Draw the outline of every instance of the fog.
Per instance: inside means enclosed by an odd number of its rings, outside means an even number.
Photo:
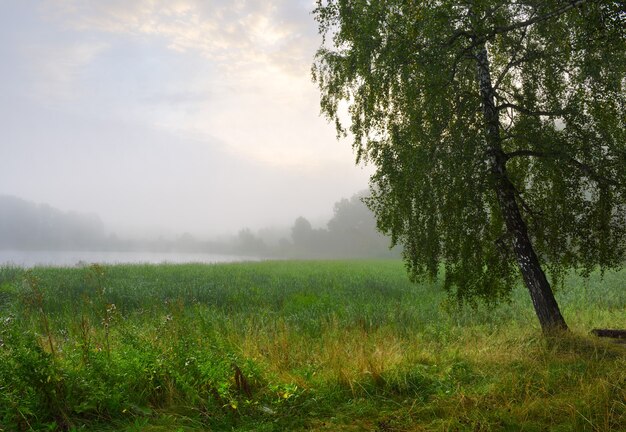
[[[3,122],[0,131],[0,195],[17,198],[35,207],[46,204],[58,214],[90,215],[101,237],[75,241],[82,247],[109,239],[165,239],[178,241],[185,233],[196,241],[241,237],[242,230],[275,238],[288,237],[296,219],[302,216],[312,223],[312,229],[324,228],[337,202],[366,188],[370,168],[355,166],[349,142],[336,140],[334,128],[319,116],[319,94],[310,79],[310,66],[320,40],[311,12],[315,2],[295,0],[233,2],[221,0],[137,0],[132,2],[88,0],[0,1],[0,116]]]
[[[390,240],[376,230],[376,223],[372,213],[363,202],[368,193],[364,191],[347,199],[342,199],[334,204],[332,217],[319,227],[315,227],[307,218],[301,216],[295,219],[290,228],[266,228],[255,231],[248,228],[240,229],[236,235],[215,237],[208,240],[200,238],[188,232],[174,236],[121,236],[108,232],[98,215],[61,211],[46,204],[36,204],[16,197],[0,195],[0,265],[15,264],[22,266],[45,265],[81,265],[92,262],[110,263],[123,262],[217,262],[272,258],[399,258],[398,248],[389,250]]]

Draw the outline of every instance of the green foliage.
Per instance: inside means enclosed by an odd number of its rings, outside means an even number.
[[[0,289],[0,293],[10,293],[0,312],[0,429],[9,430],[348,430],[356,424],[362,429],[375,430],[378,423],[401,430],[440,430],[453,424],[461,430],[473,430],[478,423],[499,430],[505,421],[513,430],[530,421],[535,429],[618,430],[626,426],[624,350],[578,336],[555,342],[540,338],[526,327],[533,311],[522,289],[515,289],[511,302],[494,307],[461,308],[427,284],[414,285],[407,280],[400,261],[362,262],[273,262],[213,265],[120,266],[76,268],[36,268],[28,272],[12,270]],[[567,275],[566,287],[558,293],[561,304],[572,317],[571,328],[579,333],[594,327],[626,326],[626,295],[623,272],[608,272],[602,281],[596,272],[585,282],[574,274]]]
[[[623,264],[626,242],[626,91],[626,38],[623,31],[624,14],[614,1],[505,1],[439,2],[319,0],[315,15],[324,39],[313,68],[313,77],[320,87],[322,112],[336,122],[339,135],[351,134],[357,160],[372,163],[377,169],[371,179],[372,198],[367,202],[376,215],[379,228],[403,247],[405,261],[414,279],[439,273],[441,263],[445,268],[445,287],[462,299],[481,298],[492,300],[508,295],[514,286],[517,272],[511,246],[513,238],[506,228],[494,189],[477,73],[477,48],[487,47],[504,160],[538,255],[543,259],[556,282],[573,266],[586,274],[596,267],[617,268]]]

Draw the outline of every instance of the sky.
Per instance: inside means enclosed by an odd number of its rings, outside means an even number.
[[[98,214],[107,227],[119,234],[179,233],[188,232],[201,236],[235,233],[245,227],[290,226],[299,215],[318,221],[332,214],[333,203],[366,188],[371,167],[356,166],[349,140],[337,141],[334,126],[319,114],[319,92],[310,77],[310,67],[321,40],[312,14],[313,0],[0,0],[0,192],[65,210]]]

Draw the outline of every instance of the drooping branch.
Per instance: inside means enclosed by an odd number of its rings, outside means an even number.
[[[509,32],[516,29],[525,28],[537,23],[562,15],[570,10],[578,7],[587,2],[589,0],[574,0],[553,11],[543,15],[536,16],[524,21],[519,22],[506,26],[496,27],[489,33],[485,37],[486,40],[490,39],[496,35]]]
[[[511,69],[529,61],[534,60],[540,57],[540,54],[536,52],[532,52],[527,55],[517,58],[512,58],[511,60],[504,69],[498,76],[494,85],[494,89],[499,90],[502,82]]]
[[[454,59],[450,74],[450,77],[447,83],[448,85],[453,83],[456,77],[458,70],[459,66],[463,60],[475,59],[475,56],[471,53],[465,50],[460,50],[462,51],[457,52]]]
[[[511,152],[505,154],[507,161],[513,158],[518,157],[528,156],[542,158],[555,157],[558,155],[555,153],[549,153],[536,151],[532,150],[522,149],[523,150],[518,150]]]
[[[499,75],[496,80],[494,86],[494,90],[499,89],[501,83],[511,69],[521,64],[531,58],[533,56],[527,55],[518,58],[518,55],[523,48],[523,44],[524,40],[528,34],[528,27],[524,27],[518,41],[515,49],[511,55],[511,59],[504,69]]]
[[[538,218],[542,216],[543,216],[542,212],[538,212],[532,209],[532,208],[522,195],[522,192],[511,182],[517,199],[521,206],[528,214],[534,218]]]
[[[512,127],[514,126],[515,122],[515,120],[510,112],[508,110],[504,113],[508,119],[508,123],[506,126],[502,120],[500,120],[500,123],[502,128],[505,133],[505,136],[508,136]]]
[[[575,167],[584,174],[584,175],[598,183],[621,187],[622,185],[618,182],[612,179],[606,177],[598,173],[590,166],[564,153],[555,151],[549,152],[544,152],[527,149],[521,149],[504,154],[507,161],[516,157],[532,157],[543,158],[560,159]]]
[[[540,53],[530,53],[522,57],[516,58],[518,53],[527,34],[527,29],[532,25],[561,15],[572,9],[580,6],[589,0],[570,0],[567,4],[555,10],[544,15],[536,15],[536,10],[533,11],[531,15],[527,20],[515,23],[507,26],[495,27],[481,37],[474,30],[460,29],[456,30],[447,40],[439,45],[441,48],[451,48],[458,39],[464,38],[472,42],[469,45],[464,47],[456,54],[451,73],[451,78],[448,83],[454,81],[459,63],[464,59],[470,58],[474,57],[473,53],[476,48],[491,40],[497,35],[519,29],[524,30],[518,43],[518,47],[512,55],[511,60],[497,78],[493,86],[494,90],[498,90],[502,81],[511,69],[527,61],[532,60],[540,56]],[[415,47],[417,52],[427,48],[429,44],[422,44]],[[488,11],[488,15],[493,14],[501,5],[498,6]],[[551,115],[549,114],[537,114],[540,115]]]
[[[527,28],[534,24],[549,20],[562,15],[569,11],[578,7],[590,0],[571,0],[562,6],[546,14],[533,16],[526,20],[518,22],[505,26],[497,26],[493,28],[485,34],[481,36],[466,30],[457,30],[448,40],[446,45],[451,46],[455,41],[461,37],[465,37],[471,41],[470,45],[465,48],[471,50],[482,45],[486,42],[492,40],[496,35],[507,33],[514,30]]]
[[[497,110],[500,111],[507,109],[512,109],[524,114],[532,116],[538,116],[557,117],[565,115],[565,111],[557,111],[535,110],[531,110],[519,105],[512,103],[507,102],[496,107]]]
[[[508,133],[502,135],[501,140],[502,142],[513,139],[522,138],[523,138],[523,135],[519,133]]]

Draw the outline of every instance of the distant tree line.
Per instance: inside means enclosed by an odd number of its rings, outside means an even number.
[[[238,235],[228,246],[232,248],[231,253],[266,257],[289,258],[317,258],[321,259],[352,258],[393,258],[400,257],[401,253],[399,248],[390,249],[390,239],[381,234],[377,229],[373,214],[363,202],[363,198],[368,197],[368,191],[363,191],[348,199],[344,198],[335,203],[331,219],[327,222],[325,227],[315,228],[309,220],[301,216],[296,219],[289,230],[271,229],[264,229],[255,234],[249,229],[242,229]]]
[[[61,249],[87,249],[102,245],[109,240],[106,235],[104,225],[97,215],[71,212],[63,212],[46,204],[37,204],[10,196],[0,196],[0,249]]]
[[[379,232],[376,227],[376,222],[372,213],[362,201],[368,192],[361,192],[348,199],[343,199],[334,204],[334,215],[328,222],[326,228],[314,229],[309,221],[303,217],[297,218],[291,229],[291,244],[287,244],[287,254],[299,257],[328,257],[332,258],[353,257],[400,257],[399,249],[389,250],[390,240]]]
[[[0,249],[33,250],[89,250],[179,252],[209,253],[271,258],[367,258],[400,257],[399,248],[389,249],[390,240],[378,232],[373,215],[361,200],[368,194],[361,192],[348,199],[343,199],[334,204],[333,215],[324,227],[316,228],[304,217],[298,217],[290,228],[267,228],[254,232],[248,228],[241,229],[237,235],[219,239],[201,240],[186,232],[174,239],[162,237],[142,240],[118,238],[115,234],[107,233],[104,225],[97,215],[63,212],[45,204],[37,204],[14,197],[0,195]]]

